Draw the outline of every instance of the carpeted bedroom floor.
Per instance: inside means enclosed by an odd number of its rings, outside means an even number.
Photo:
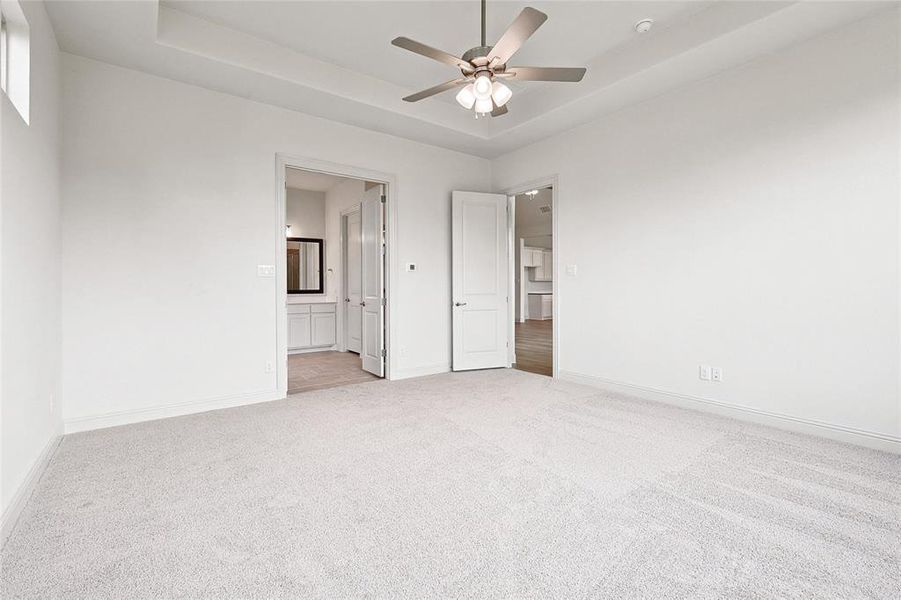
[[[901,583],[901,457],[624,397],[511,369],[436,376],[397,382],[381,381],[307,393],[281,401],[66,436],[2,552],[2,598],[14,598],[445,598],[449,597],[664,598],[898,598]]]

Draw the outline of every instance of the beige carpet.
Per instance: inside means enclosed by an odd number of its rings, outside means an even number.
[[[603,395],[594,390],[515,370],[498,370],[392,382],[381,381],[306,393],[288,400],[66,436],[2,553],[2,598],[501,598],[871,598],[898,599],[901,588],[901,457],[647,402]]]

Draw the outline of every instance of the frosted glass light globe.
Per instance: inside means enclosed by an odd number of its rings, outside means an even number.
[[[490,96],[485,99],[477,99],[475,102],[475,112],[481,114],[490,113],[493,109],[493,105]]]
[[[457,102],[463,107],[468,110],[472,108],[476,100],[473,90],[473,84],[469,84],[460,90],[456,97]]]
[[[491,97],[492,89],[492,83],[490,78],[488,75],[482,74],[477,77],[472,85],[474,94],[477,100],[486,100]]]
[[[492,97],[496,105],[500,107],[507,103],[512,96],[512,92],[509,87],[498,81],[495,81],[492,86]]]

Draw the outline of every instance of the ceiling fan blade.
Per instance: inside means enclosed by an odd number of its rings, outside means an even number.
[[[508,110],[506,105],[498,107],[496,105],[493,111],[489,114],[493,117],[498,117],[507,114]]]
[[[489,62],[493,61],[497,64],[505,64],[523,44],[548,18],[546,14],[527,6],[517,17],[504,33],[495,45],[488,56]]]
[[[440,93],[466,83],[470,80],[461,77],[460,79],[452,80],[432,87],[409,96],[403,98],[404,101],[409,102],[415,102]]]
[[[539,67],[508,67],[504,72],[505,75],[512,75],[515,80],[526,81],[546,81],[569,82],[577,82],[581,81],[586,72],[586,68]]]
[[[405,37],[399,37],[394,39],[391,43],[396,46],[424,56],[443,63],[462,69],[467,72],[474,72],[473,67],[466,61],[461,58],[457,57],[445,52]]]

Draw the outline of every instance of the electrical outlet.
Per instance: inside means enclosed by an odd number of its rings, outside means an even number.
[[[699,365],[699,379],[706,381],[711,381],[712,377],[712,368],[708,365]]]
[[[274,370],[274,366],[272,362],[271,361],[267,361],[265,365],[265,372],[268,373],[272,373]]]
[[[721,367],[713,367],[711,371],[712,381],[719,382],[723,381],[723,373]]]

